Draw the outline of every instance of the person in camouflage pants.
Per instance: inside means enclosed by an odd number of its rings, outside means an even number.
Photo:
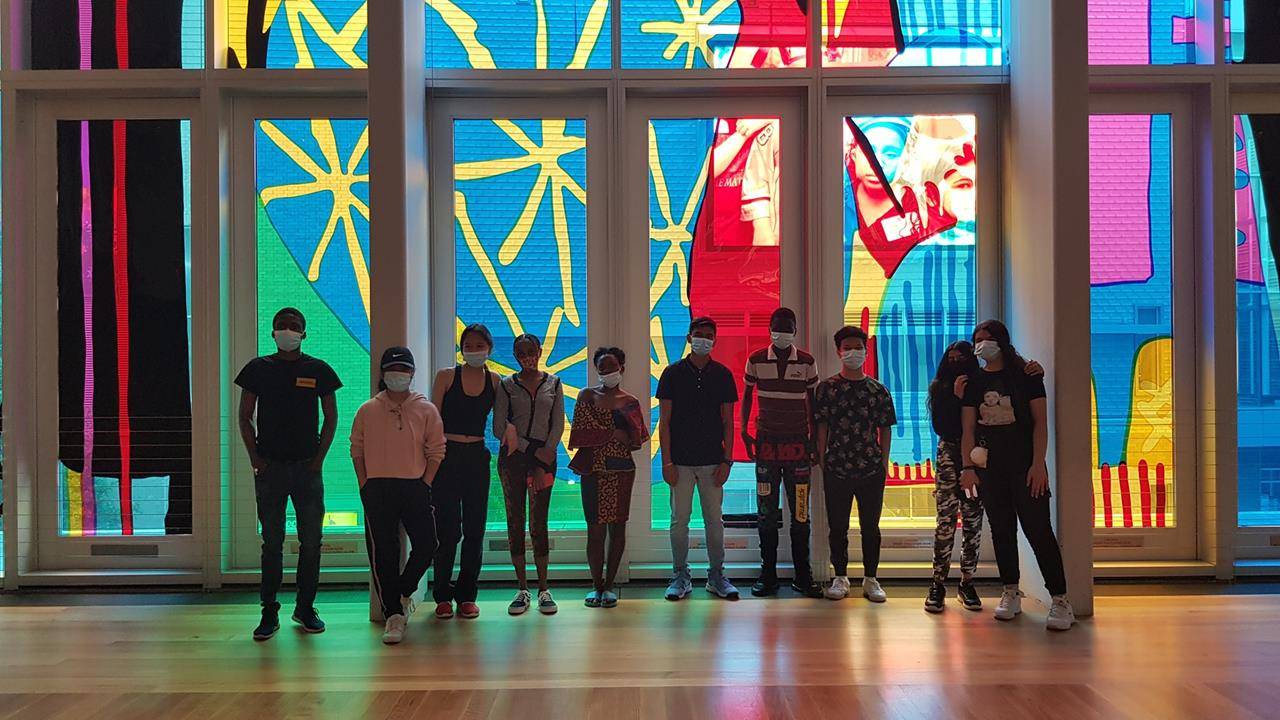
[[[940,439],[937,449],[937,460],[935,492],[937,511],[937,522],[935,532],[933,570],[933,582],[944,583],[950,571],[958,514],[962,530],[961,569],[962,583],[969,584],[976,571],[983,524],[983,509],[978,497],[967,497],[959,483],[961,450],[959,443]]]

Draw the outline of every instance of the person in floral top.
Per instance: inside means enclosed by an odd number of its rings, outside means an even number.
[[[874,602],[885,602],[886,596],[876,577],[881,541],[879,526],[883,503],[891,441],[890,429],[897,421],[893,399],[882,383],[864,373],[868,336],[860,327],[845,326],[835,333],[834,342],[842,364],[841,371],[819,384],[815,393],[818,462],[823,469],[824,492],[828,515],[830,552],[835,578],[825,593],[829,599],[838,600],[847,596],[851,588],[847,575],[849,522],[853,500],[857,500],[864,570],[863,596]]]

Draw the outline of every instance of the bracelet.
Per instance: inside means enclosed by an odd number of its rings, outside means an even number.
[[[978,466],[974,465],[966,465],[962,467],[962,471],[965,470],[976,470]]]

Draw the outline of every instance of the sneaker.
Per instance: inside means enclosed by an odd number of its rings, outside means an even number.
[[[1069,601],[1063,596],[1053,596],[1052,603],[1047,619],[1046,625],[1047,629],[1057,631],[1065,631],[1070,629],[1076,622],[1073,609]]]
[[[994,613],[996,619],[1004,621],[1013,620],[1017,615],[1021,614],[1021,598],[1026,596],[1014,585],[1006,585],[1003,589],[1001,598]]]
[[[602,593],[599,591],[592,591],[584,598],[584,605],[589,608],[599,608],[601,605],[601,597]]]
[[[253,639],[256,641],[264,641],[274,636],[279,629],[279,621],[278,606],[273,607],[263,607],[262,612],[261,621],[253,632]]]
[[[411,596],[401,596],[401,604],[402,612],[405,617],[407,623],[408,621],[416,611],[417,607],[417,601]]]
[[[458,610],[459,616],[464,619],[474,619],[479,617],[480,613],[480,609],[474,601],[459,603]]]
[[[882,587],[876,578],[868,577],[863,579],[862,588],[862,595],[868,600],[874,603],[884,603],[887,598],[886,594]]]
[[[708,578],[705,589],[709,592],[723,599],[734,600],[739,600],[739,591],[734,585],[723,576],[717,576]]]
[[[833,580],[830,586],[824,592],[824,596],[830,600],[841,600],[847,597],[850,590],[850,584],[847,576],[836,576]]]
[[[450,619],[454,617],[454,610],[452,602],[437,602],[434,612],[435,617],[440,620]]]
[[[296,609],[292,616],[292,621],[300,625],[302,630],[307,633],[314,634],[323,633],[326,627],[324,622],[320,619],[315,609]]]
[[[975,588],[972,582],[962,582],[959,586],[957,596],[965,609],[972,611],[980,611],[983,606],[982,601]]]
[[[666,600],[671,601],[678,601],[682,599],[692,592],[692,587],[691,580],[682,574],[678,574],[672,580],[667,589],[665,595]]]
[[[806,577],[794,578],[790,585],[791,589],[800,594],[810,598],[819,598],[823,597],[823,588],[810,578]]]
[[[770,579],[762,577],[753,584],[751,590],[751,594],[756,597],[762,597],[773,596],[778,593],[779,585],[776,579]]]
[[[604,591],[599,594],[601,608],[613,608],[617,606],[619,601],[617,595],[612,591]]]
[[[401,614],[397,614],[390,617],[386,620],[382,637],[382,643],[390,645],[400,643],[403,639],[405,630],[407,625],[407,619],[405,615]]]
[[[530,607],[532,600],[531,594],[527,589],[519,590],[513,601],[509,604],[508,611],[509,615],[515,616],[524,614]]]
[[[556,614],[558,610],[558,606],[552,597],[551,593],[547,590],[539,591],[538,600],[538,609],[541,614],[546,615],[551,615]]]
[[[924,609],[930,613],[940,613],[944,611],[945,607],[945,598],[946,592],[944,583],[935,581],[931,585],[926,599],[924,605]]]

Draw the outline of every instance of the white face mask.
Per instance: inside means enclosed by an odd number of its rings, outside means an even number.
[[[389,391],[400,393],[409,390],[413,375],[410,373],[395,371],[390,371],[383,374],[383,381]]]
[[[275,330],[273,333],[273,338],[279,350],[285,352],[292,352],[298,349],[302,341],[302,334],[291,330]]]
[[[619,371],[599,376],[603,385],[608,388],[614,388],[618,386],[622,379],[622,373]]]
[[[993,340],[985,340],[977,343],[975,347],[975,353],[978,358],[988,362],[995,359],[1000,356],[1001,351],[998,343]]]
[[[771,332],[771,340],[774,346],[781,349],[788,349],[792,347],[795,337],[795,333],[781,332]]]
[[[714,339],[698,337],[693,337],[690,341],[691,350],[694,354],[703,356],[708,355],[712,352],[714,345]]]
[[[841,354],[841,360],[844,367],[853,370],[862,368],[866,359],[866,348],[852,349]]]
[[[475,368],[483,366],[486,362],[489,355],[488,351],[478,351],[468,352],[464,351],[462,354],[465,362],[468,366]]]

